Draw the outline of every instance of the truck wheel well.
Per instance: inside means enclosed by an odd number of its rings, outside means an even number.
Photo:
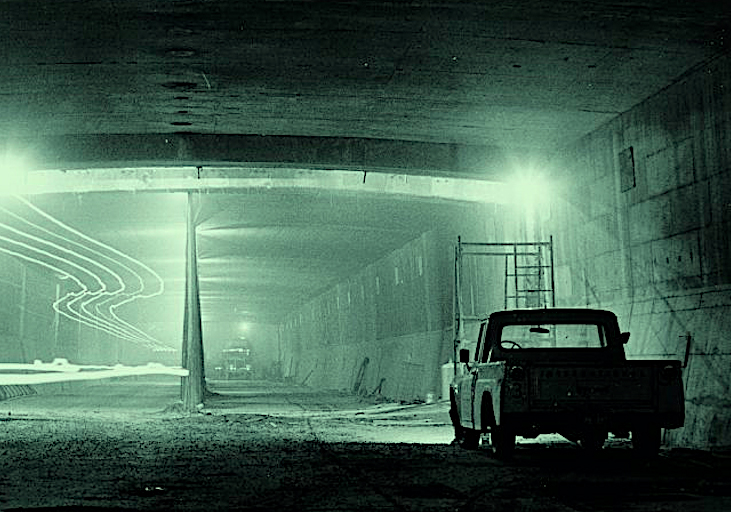
[[[449,413],[451,421],[455,429],[461,428],[455,393],[453,389],[450,389],[450,406]]]
[[[486,430],[486,427],[495,427],[495,417],[493,408],[492,397],[490,392],[484,392],[482,397],[481,408],[481,418],[482,430]]]

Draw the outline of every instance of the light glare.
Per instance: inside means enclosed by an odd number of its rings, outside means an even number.
[[[22,193],[26,185],[25,180],[26,173],[29,167],[27,161],[22,157],[7,151],[0,155],[0,190],[2,195],[13,195]]]
[[[528,207],[540,206],[546,203],[550,196],[550,192],[548,184],[545,178],[541,175],[537,173],[521,173],[512,180],[509,187],[511,202]]]

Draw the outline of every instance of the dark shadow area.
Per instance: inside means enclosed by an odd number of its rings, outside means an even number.
[[[639,460],[624,446],[610,446],[590,456],[571,444],[519,443],[512,461],[497,461],[486,444],[472,452],[447,443],[429,443],[424,432],[441,432],[450,427],[423,421],[432,417],[428,406],[368,406],[352,395],[253,383],[220,387],[221,394],[212,396],[211,405],[193,413],[167,409],[177,390],[175,386],[134,382],[115,382],[66,391],[57,395],[32,395],[0,403],[0,510],[109,510],[254,511],[277,510],[358,511],[362,510],[435,511],[565,511],[662,510],[667,511],[728,510],[731,500],[731,456],[727,453],[668,449],[654,460]],[[141,406],[136,412],[131,406],[136,395]],[[393,442],[374,442],[361,439],[389,439]],[[447,414],[436,406],[434,415]]]

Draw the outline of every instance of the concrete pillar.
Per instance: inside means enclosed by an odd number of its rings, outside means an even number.
[[[21,290],[19,318],[18,339],[22,362],[30,362],[27,358],[27,352],[25,346],[25,326],[27,302],[27,268],[25,264],[21,264]]]
[[[200,312],[199,287],[197,269],[196,220],[197,198],[189,192],[187,208],[186,272],[185,304],[182,351],[182,366],[189,370],[189,377],[182,377],[182,387],[181,391],[184,407],[189,410],[194,410],[198,404],[203,402],[205,387],[204,358],[202,338],[202,328]]]
[[[54,356],[58,351],[59,338],[60,320],[60,315],[57,309],[54,308],[53,329],[53,346],[51,352]],[[61,284],[56,282],[55,293],[55,299],[54,304],[57,304],[60,299],[61,293]]]

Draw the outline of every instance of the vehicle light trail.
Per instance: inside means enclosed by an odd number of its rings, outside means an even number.
[[[62,382],[86,380],[95,380],[107,378],[146,375],[169,375],[183,377],[189,376],[188,370],[180,367],[170,367],[154,363],[149,363],[143,366],[131,366],[117,365],[113,366],[99,365],[80,365],[70,364],[66,359],[56,359],[51,363],[43,363],[37,360],[32,364],[10,363],[0,363],[0,385],[32,385],[56,382]]]
[[[164,283],[161,277],[147,265],[112,247],[88,236],[52,217],[21,197],[13,196],[15,210],[22,209],[21,214],[7,206],[0,206],[0,210],[7,218],[0,220],[0,251],[53,271],[63,278],[69,278],[75,285],[76,289],[68,291],[51,305],[58,314],[92,328],[100,330],[116,337],[147,346],[156,350],[171,351],[176,350],[163,344],[138,328],[120,318],[114,310],[135,300],[154,297],[163,293]],[[49,227],[41,226],[42,222],[51,223]]]

